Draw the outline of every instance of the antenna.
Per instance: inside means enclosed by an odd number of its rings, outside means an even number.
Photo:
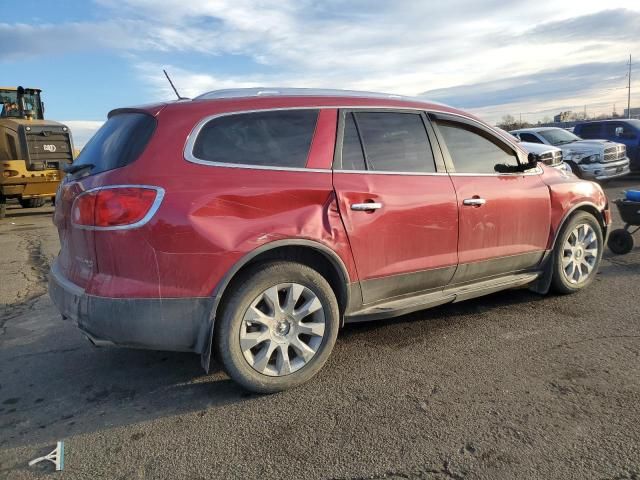
[[[167,79],[179,100],[188,99],[188,98],[180,96],[169,75],[165,69],[163,69],[163,71]]]

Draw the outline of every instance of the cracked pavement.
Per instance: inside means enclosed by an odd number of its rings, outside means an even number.
[[[215,367],[210,375],[202,373],[197,355],[92,347],[70,321],[62,321],[46,295],[46,268],[58,249],[57,235],[51,223],[51,206],[27,211],[12,205],[5,220],[0,221],[0,430],[0,478],[122,478],[432,479],[561,478],[640,480],[640,245],[627,255],[615,257],[607,250],[596,282],[589,289],[572,296],[540,296],[521,290],[504,292],[463,303],[436,308],[387,321],[350,326],[341,332],[332,357],[317,378],[296,390],[269,396],[247,395]],[[50,451],[58,440],[65,440],[65,471],[53,474],[51,464],[28,468],[27,461]],[[638,180],[612,183],[606,188],[611,199],[625,188],[640,187]]]

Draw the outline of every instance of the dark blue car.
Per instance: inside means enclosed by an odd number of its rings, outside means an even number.
[[[579,124],[575,126],[574,133],[584,139],[601,139],[608,140],[624,144],[630,161],[630,166],[632,171],[640,171],[640,120],[636,119],[616,119],[614,120],[592,121]]]

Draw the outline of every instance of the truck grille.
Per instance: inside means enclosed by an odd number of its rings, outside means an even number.
[[[556,165],[562,162],[562,151],[555,151],[551,152],[547,152],[539,155],[540,161],[547,165]]]
[[[50,168],[58,169],[65,165],[73,163],[73,155],[69,133],[64,131],[58,127],[38,127],[26,132],[27,147],[29,162],[29,170],[38,170]]]
[[[619,145],[617,146],[605,148],[604,153],[604,162],[610,162],[624,159],[626,156],[626,145]]]

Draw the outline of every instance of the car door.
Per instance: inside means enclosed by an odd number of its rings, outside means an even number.
[[[458,268],[451,284],[465,283],[533,268],[541,261],[549,239],[551,210],[549,190],[540,177],[541,169],[534,169],[525,173],[514,171],[519,162],[526,162],[525,153],[519,153],[516,147],[506,142],[489,128],[478,122],[461,117],[439,114],[433,116],[435,130],[457,194],[459,214]]]
[[[442,289],[453,277],[457,264],[458,215],[456,197],[452,182],[446,172],[440,151],[432,149],[427,130],[430,126],[424,113],[417,111],[356,109],[340,111],[338,135],[334,165],[334,188],[355,261],[365,304],[400,296]]]

